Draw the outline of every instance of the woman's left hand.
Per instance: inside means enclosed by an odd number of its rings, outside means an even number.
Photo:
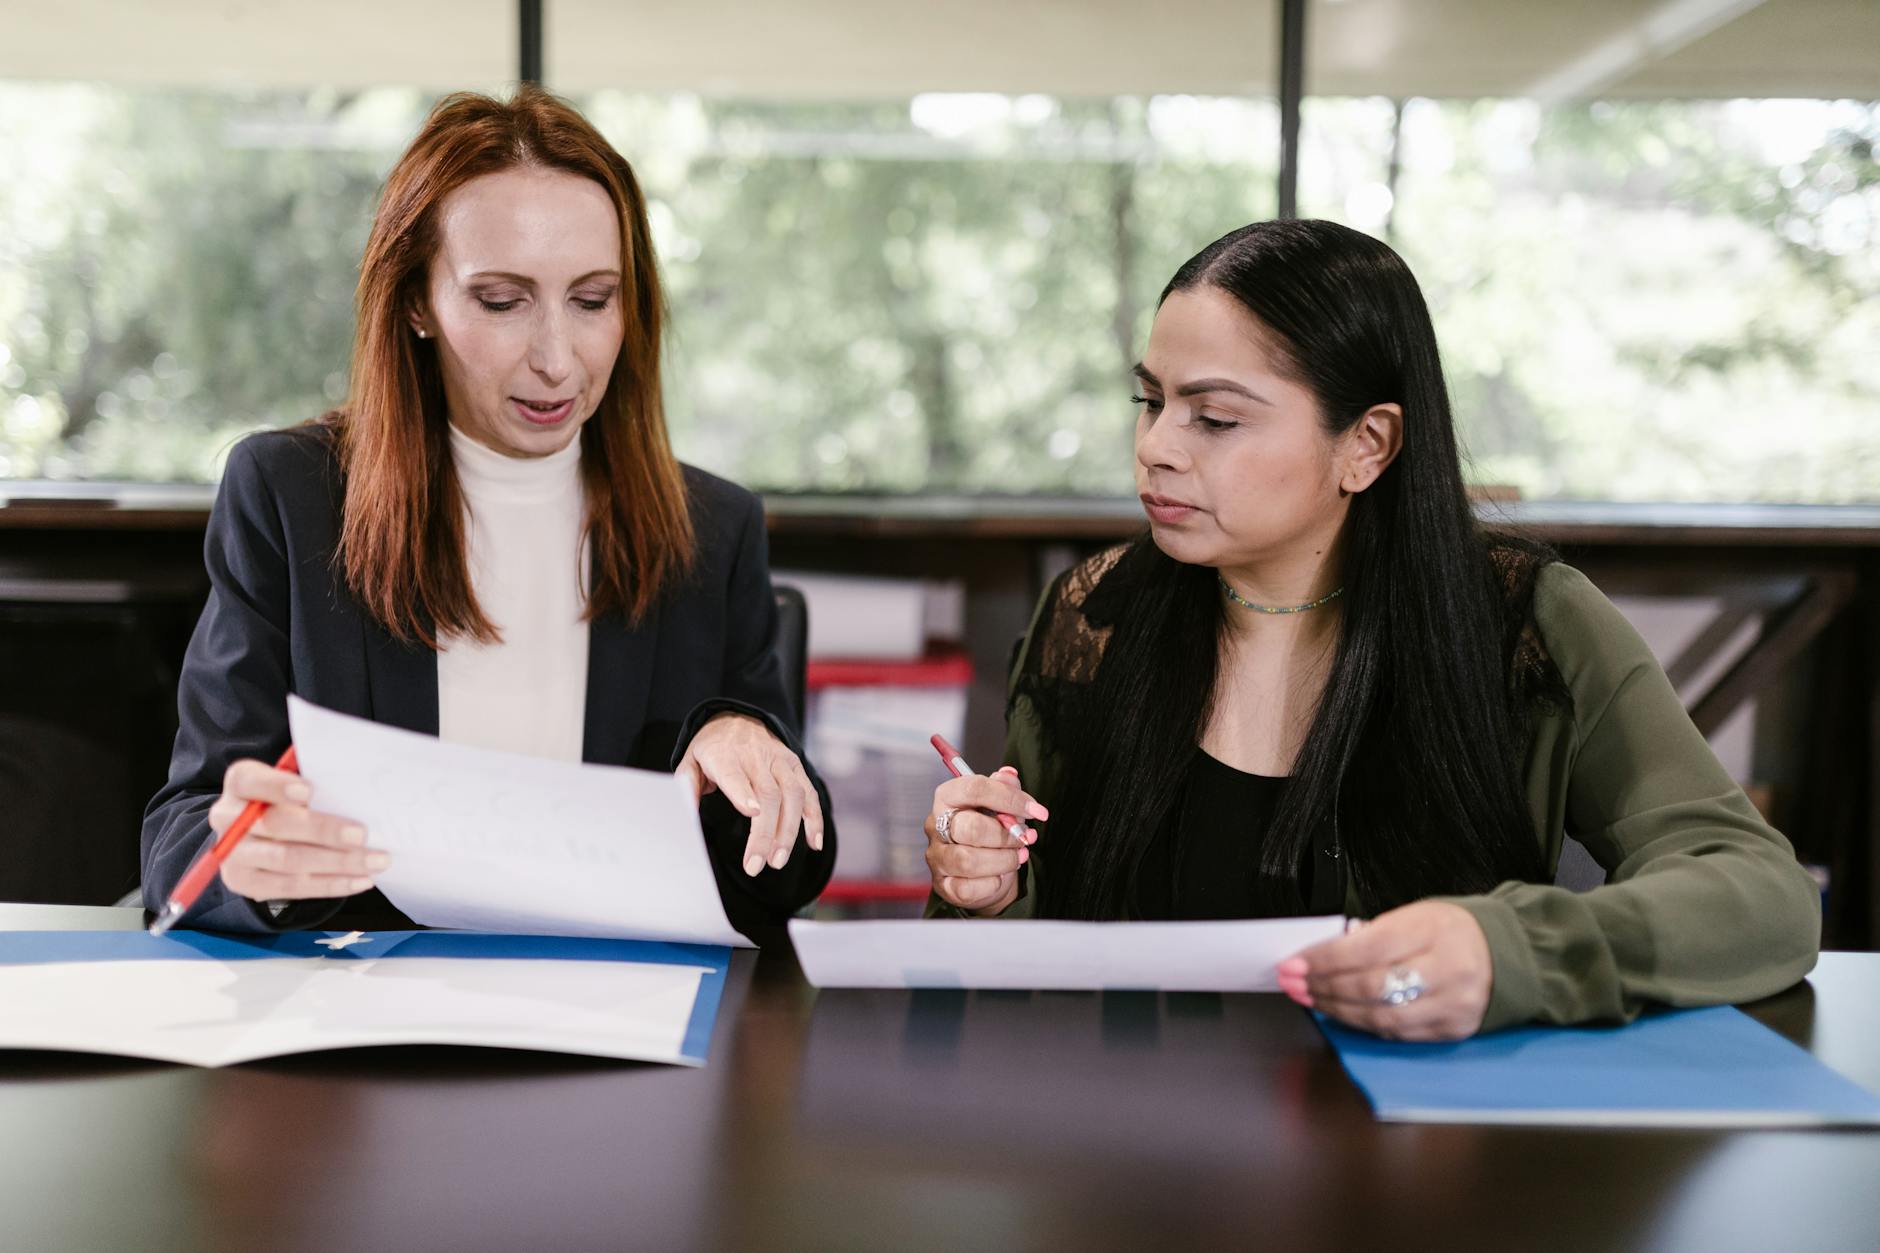
[[[742,863],[745,874],[755,876],[766,867],[781,868],[791,855],[800,826],[811,850],[822,850],[824,823],[819,796],[797,755],[777,739],[762,722],[747,715],[728,713],[711,718],[694,736],[675,772],[689,781],[697,798],[719,789],[737,810],[752,820]]]
[[[1487,940],[1470,912],[1449,902],[1423,901],[1392,910],[1346,934],[1301,951],[1278,965],[1280,987],[1295,1001],[1349,1025],[1384,1037],[1419,1041],[1452,1040],[1468,1037],[1480,1028],[1489,1000],[1493,971]]]

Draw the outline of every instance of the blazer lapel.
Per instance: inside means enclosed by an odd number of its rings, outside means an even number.
[[[369,714],[375,722],[435,736],[439,726],[437,665],[435,653],[420,644],[401,644],[374,623],[364,621]]]
[[[605,615],[591,622],[584,723],[583,760],[594,764],[627,765],[635,740],[645,720],[659,629],[659,610],[655,606],[641,623],[630,626],[619,613]]]

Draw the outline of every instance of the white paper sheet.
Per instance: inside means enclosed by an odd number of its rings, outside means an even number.
[[[392,1044],[482,1045],[695,1065],[682,1048],[705,968],[651,963],[410,957],[368,961],[295,958],[235,961],[113,961],[0,966],[0,1047],[78,1050],[210,1066],[323,1049]]]
[[[391,853],[391,865],[376,876],[376,884],[405,915],[428,926],[496,932],[647,939],[750,947],[724,915],[691,791],[677,776],[627,768],[558,762],[454,744],[326,710],[290,695],[289,716],[301,773],[313,785],[315,808],[359,821],[368,831],[368,845]]]
[[[817,987],[1048,989],[1058,990],[1277,991],[1275,965],[1300,949],[1341,934],[1346,921],[1337,915],[1252,921],[1091,923],[1029,920],[896,920],[841,922],[792,921],[788,926],[804,975]]]

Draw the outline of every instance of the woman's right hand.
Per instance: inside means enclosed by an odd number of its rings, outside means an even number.
[[[1017,771],[1008,766],[990,776],[968,775],[950,779],[936,788],[932,809],[924,825],[928,841],[926,854],[935,893],[946,903],[973,913],[999,913],[1017,898],[1017,870],[1029,860],[1030,846],[1037,839],[1036,831],[1025,827],[1023,843],[1017,843],[995,815],[1001,813],[1045,820],[1049,812],[1019,787]],[[939,816],[953,810],[947,829],[950,840],[940,839]]]
[[[389,854],[365,848],[366,832],[356,823],[308,808],[312,788],[301,777],[258,760],[239,760],[225,772],[223,792],[209,810],[209,825],[218,838],[251,801],[260,800],[270,805],[231,852],[219,871],[228,889],[258,901],[346,897],[371,889],[371,875],[389,865]]]

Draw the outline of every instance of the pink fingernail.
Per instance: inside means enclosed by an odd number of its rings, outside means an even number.
[[[1022,865],[1026,864],[1029,858],[1029,846],[1021,848],[1018,857],[1018,864]]]
[[[1042,821],[1049,819],[1049,812],[1045,807],[1034,801],[1027,803],[1026,811],[1029,817]]]

